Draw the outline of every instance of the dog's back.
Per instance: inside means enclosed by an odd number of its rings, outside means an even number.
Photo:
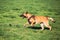
[[[38,23],[44,22],[48,22],[48,18],[44,16],[35,16],[36,25]]]

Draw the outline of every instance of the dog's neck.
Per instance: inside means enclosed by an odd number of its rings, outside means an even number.
[[[28,19],[33,15],[29,16],[26,18]]]
[[[28,19],[34,18],[35,16],[36,15],[31,15]]]
[[[30,13],[28,16],[27,14],[27,19],[29,19],[32,15]]]

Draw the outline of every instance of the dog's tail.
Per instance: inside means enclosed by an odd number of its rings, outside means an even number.
[[[56,22],[53,18],[49,17],[46,17],[54,23]]]

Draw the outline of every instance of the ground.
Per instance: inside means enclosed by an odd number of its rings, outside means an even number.
[[[60,40],[60,13],[59,15],[60,11],[60,0],[0,0],[0,40]],[[32,14],[35,15],[36,15],[40,16],[38,15],[43,16],[49,16],[55,19],[55,21],[57,22],[53,23],[50,21],[49,20],[51,27],[52,25],[52,31],[51,31],[48,29],[46,27],[44,31],[41,31],[40,26],[39,24],[35,25],[35,27],[34,28],[27,26],[29,27],[25,27],[23,26],[25,22],[26,24],[27,20],[20,17],[18,16],[24,12],[27,11]]]

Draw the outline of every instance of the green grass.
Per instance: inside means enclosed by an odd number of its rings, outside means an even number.
[[[60,0],[0,0],[0,40],[60,40]],[[26,27],[28,28],[22,26],[24,25],[22,24],[26,23],[27,20],[20,17],[18,16],[24,12],[27,11],[32,14],[36,15],[40,15],[41,17],[41,15],[45,16],[49,16],[54,18],[56,21],[56,23],[54,23],[50,22],[50,24],[52,27],[52,31],[45,29],[44,31],[40,31],[42,30],[38,28],[41,26],[38,24],[39,25],[34,25],[36,26],[34,30],[34,28],[30,28]]]

